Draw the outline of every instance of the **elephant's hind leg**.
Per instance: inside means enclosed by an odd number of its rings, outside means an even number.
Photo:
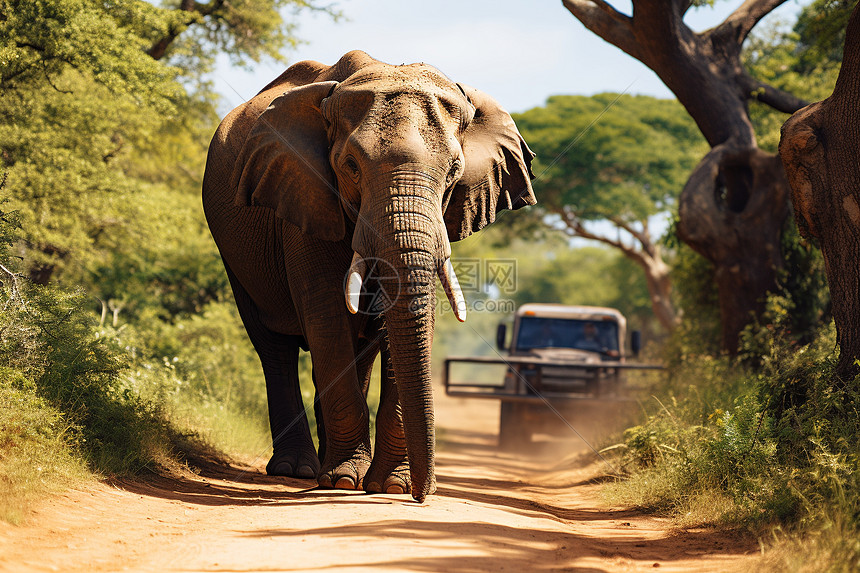
[[[271,331],[262,324],[257,307],[228,267],[227,271],[239,312],[252,343],[260,359],[265,376],[270,426],[273,443],[273,454],[266,468],[267,474],[308,479],[315,479],[319,473],[320,465],[312,440],[299,385],[298,370],[298,355],[301,337],[285,335]]]
[[[280,354],[283,360],[273,360],[263,367],[266,381],[270,425],[273,443],[273,454],[266,468],[267,474],[309,479],[315,479],[319,473],[320,465],[312,440],[301,396],[298,374],[298,341],[291,346],[283,349]]]
[[[370,493],[384,493],[399,494],[411,492],[410,477],[401,409],[394,381],[393,371],[387,346],[384,341],[382,350],[381,391],[380,402],[376,419],[376,433],[374,454],[370,468],[364,479],[363,489]]]

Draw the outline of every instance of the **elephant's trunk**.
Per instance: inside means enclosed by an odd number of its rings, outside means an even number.
[[[442,217],[439,181],[423,173],[417,167],[413,170],[402,170],[392,176],[374,196],[385,203],[375,206],[362,203],[362,212],[368,214],[357,222],[353,245],[359,255],[367,261],[370,256],[377,257],[377,279],[385,307],[384,312],[392,364],[402,411],[411,476],[412,497],[420,501],[435,490],[434,464],[435,434],[431,380],[431,350],[435,319],[435,282],[440,270],[449,265],[450,249]],[[455,276],[447,273],[449,284],[446,291],[459,293]]]
[[[435,294],[435,275],[432,270],[427,268],[426,261],[424,267],[416,266],[407,271],[403,285],[405,291],[384,315],[389,338],[389,347],[402,413],[410,467],[412,495],[419,502],[435,490],[434,464],[435,450],[435,429],[431,380],[430,360],[434,326]]]

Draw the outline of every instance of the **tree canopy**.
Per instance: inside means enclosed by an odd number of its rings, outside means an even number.
[[[671,329],[678,318],[671,302],[671,285],[668,266],[662,258],[660,246],[650,232],[650,217],[676,209],[678,196],[689,171],[707,147],[701,134],[677,101],[619,94],[602,94],[594,96],[552,96],[544,107],[535,108],[515,117],[521,132],[537,154],[534,167],[537,178],[534,184],[540,200],[537,212],[552,227],[561,229],[568,236],[592,239],[617,248],[644,270],[655,314],[665,329]],[[609,230],[588,223],[607,222]]]
[[[694,124],[676,101],[643,96],[602,94],[594,96],[551,96],[543,106],[515,116],[519,128],[537,155],[533,168],[537,176],[535,184],[540,190],[540,207],[559,214],[565,207],[572,209],[581,220],[612,220],[631,225],[646,223],[648,218],[673,206],[687,175],[705,148],[704,140]]]
[[[136,257],[135,246],[154,234],[170,245],[170,234],[182,235],[190,226],[206,232],[196,203],[168,197],[171,192],[197,197],[208,140],[217,125],[215,98],[204,79],[218,53],[227,53],[236,62],[245,63],[265,58],[284,60],[283,50],[298,41],[281,13],[289,8],[331,11],[304,0],[249,0],[228,3],[218,0],[205,4],[185,1],[158,6],[142,0],[0,0],[0,135],[0,169],[7,174],[8,210],[19,212],[25,241],[19,253],[31,278],[40,283],[65,275],[71,282],[82,282],[125,250]],[[207,247],[202,257],[218,257],[213,246]]]

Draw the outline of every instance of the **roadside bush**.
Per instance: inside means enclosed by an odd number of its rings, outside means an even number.
[[[77,452],[80,445],[80,428],[71,423],[66,416],[37,395],[33,383],[19,370],[8,367],[0,367],[0,454],[0,519],[13,523],[20,523],[24,518],[28,504],[46,491],[58,491],[83,479],[88,475],[85,465]]]
[[[136,391],[165,408],[172,423],[183,430],[197,433],[213,445],[234,454],[267,454],[271,445],[265,383],[259,360],[246,334],[232,302],[211,302],[200,313],[181,317],[172,322],[165,322],[153,313],[141,316],[138,320],[115,331],[115,335],[134,358],[129,378]],[[310,383],[310,372],[303,375]]]
[[[669,512],[686,525],[704,524],[743,525],[761,533],[769,530],[780,545],[796,549],[776,552],[780,566],[801,570],[797,557],[800,535],[813,540],[818,552],[817,569],[852,570],[860,565],[860,448],[857,438],[860,433],[860,379],[843,385],[831,376],[836,359],[835,329],[830,323],[806,344],[788,328],[790,313],[784,299],[772,296],[762,324],[753,325],[744,333],[741,359],[691,355],[675,364],[668,372],[658,393],[669,397],[655,402],[643,425],[626,430],[623,443],[611,450],[619,453],[628,478],[607,488],[608,499]]]
[[[89,302],[81,292],[71,293],[48,287],[25,287],[19,300],[10,300],[0,318],[0,359],[18,372],[29,388],[49,404],[64,414],[77,430],[77,448],[93,469],[100,472],[119,473],[139,470],[169,449],[167,423],[155,404],[141,399],[131,388],[125,375],[129,367],[129,358],[113,340],[97,330],[95,320],[86,309]]]

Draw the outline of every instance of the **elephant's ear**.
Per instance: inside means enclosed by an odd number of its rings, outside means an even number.
[[[465,160],[464,173],[451,191],[444,214],[449,240],[454,241],[463,239],[494,221],[497,213],[505,209],[516,209],[537,203],[531,185],[531,164],[534,154],[527,146],[510,115],[490,96],[474,88],[457,84],[476,109],[473,119],[463,134],[463,149]]]
[[[310,84],[294,88],[273,99],[268,108],[260,115],[251,129],[240,151],[232,173],[231,185],[235,192],[236,205],[259,205],[274,209],[279,217],[299,227],[307,233],[325,240],[337,241],[345,236],[345,219],[336,186],[336,180],[329,164],[329,145],[325,123],[320,110],[321,103],[332,91],[337,82],[330,81]]]

